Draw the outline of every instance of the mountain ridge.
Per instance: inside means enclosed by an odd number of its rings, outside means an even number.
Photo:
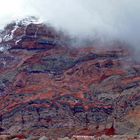
[[[135,61],[133,58],[131,50],[124,44],[119,42],[115,42],[109,47],[99,47],[95,44],[83,47],[71,47],[69,41],[71,41],[69,37],[63,33],[57,31],[52,27],[41,23],[37,24],[32,22],[22,26],[18,26],[10,24],[6,27],[1,36],[4,35],[0,44],[0,105],[0,119],[2,131],[1,133],[18,134],[31,135],[45,135],[51,138],[79,135],[108,135],[135,134],[139,134],[139,120],[135,119],[136,111],[139,112],[140,100],[140,63]],[[13,36],[5,40],[5,35]]]

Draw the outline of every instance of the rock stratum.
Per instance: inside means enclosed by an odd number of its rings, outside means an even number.
[[[95,43],[82,47],[70,46],[71,41],[68,36],[61,32],[56,30],[50,26],[37,22],[35,18],[26,18],[26,19],[8,24],[1,33],[0,50],[0,130],[1,134],[6,134],[28,136],[46,136],[50,138],[65,137],[71,137],[74,135],[95,136],[108,135],[140,135],[140,63],[134,60],[132,49],[128,48],[126,44],[118,42],[112,42],[109,46],[101,47]]]

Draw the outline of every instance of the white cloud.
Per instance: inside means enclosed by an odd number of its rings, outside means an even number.
[[[139,29],[140,21],[140,15],[139,17],[140,9],[140,0],[0,0],[1,7],[0,12],[0,26],[4,25],[6,22],[10,22],[13,18],[22,17],[28,15],[34,15],[40,17],[46,21],[59,28],[63,28],[73,34],[82,35],[93,35],[97,32],[103,34],[113,37],[116,37],[121,39],[127,41],[137,47],[140,43],[140,27]]]

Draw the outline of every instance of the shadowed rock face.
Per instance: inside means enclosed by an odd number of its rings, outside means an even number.
[[[68,46],[67,39],[64,35],[54,30],[53,28],[43,24],[30,23],[25,25],[15,23],[8,25],[2,33],[2,41],[0,45],[3,49],[0,53],[0,121],[1,128],[0,131],[3,133],[33,135],[45,135],[51,137],[59,137],[77,135],[93,135],[136,134],[140,133],[139,125],[140,123],[139,119],[135,120],[135,116],[139,114],[140,100],[140,64],[132,59],[129,49],[123,44],[118,43],[114,44],[109,48],[99,48],[94,46],[81,48],[72,47]],[[6,34],[8,39],[5,39]]]

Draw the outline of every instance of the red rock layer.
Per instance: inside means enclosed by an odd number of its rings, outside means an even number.
[[[1,133],[32,135],[46,135],[50,137],[59,137],[77,135],[98,135],[135,134],[139,134],[140,132],[138,124],[140,125],[139,118],[135,124],[129,117],[133,118],[139,113],[140,99],[140,64],[132,59],[130,51],[124,44],[118,43],[114,43],[111,47],[99,48],[95,45],[81,48],[71,47],[69,46],[70,39],[60,32],[55,31],[52,27],[47,26],[43,24],[37,24],[31,23],[27,25],[21,24],[20,22],[8,25],[2,33],[2,41],[0,45],[1,50],[0,55],[0,111]],[[4,39],[7,33],[10,39]]]

